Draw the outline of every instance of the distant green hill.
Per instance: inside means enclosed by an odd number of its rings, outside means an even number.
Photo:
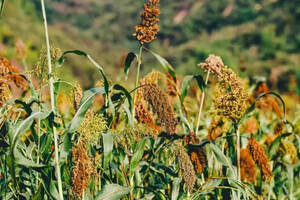
[[[150,48],[165,57],[182,73],[192,73],[197,72],[196,64],[204,59],[209,53],[219,54],[230,67],[243,71],[245,75],[270,75],[275,68],[281,67],[296,71],[300,68],[300,13],[299,0],[288,1],[284,0],[184,0],[161,0],[161,31],[156,41],[151,44]],[[127,51],[137,51],[138,45],[132,36],[135,24],[139,23],[139,14],[143,8],[143,0],[122,0],[118,1],[104,0],[46,0],[48,16],[50,24],[50,33],[53,43],[63,50],[80,49],[88,52],[103,64],[108,73],[115,74],[119,73],[122,59]],[[30,50],[29,63],[34,63],[37,57],[37,53],[43,43],[43,33],[40,9],[40,1],[10,0],[6,5],[0,28],[0,39],[5,47],[4,56],[15,57],[13,46],[15,39],[20,38],[28,45]],[[93,69],[81,58],[72,57],[68,61],[69,66],[64,74],[76,74],[88,87],[97,80]],[[158,65],[150,56],[145,56],[147,63],[143,68],[147,72]],[[67,75],[66,79],[72,77]]]

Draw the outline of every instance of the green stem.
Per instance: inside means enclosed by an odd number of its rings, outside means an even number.
[[[55,113],[55,104],[54,91],[54,87],[53,85],[54,81],[53,77],[52,70],[51,56],[49,39],[47,21],[45,7],[44,0],[41,0],[41,4],[43,17],[44,21],[45,34],[47,50],[48,69],[49,79],[49,83],[51,102],[51,109],[53,113],[54,115]],[[58,135],[55,127],[53,123],[53,130],[54,140],[55,162],[57,177],[58,184],[59,196],[60,200],[63,200],[63,194],[62,185],[60,168],[58,154]]]
[[[237,174],[238,178],[237,176],[239,182],[241,181],[240,166],[240,147],[241,149],[240,144],[240,134],[238,126],[236,127],[236,131],[237,137],[236,142],[237,148],[236,146],[237,150]],[[238,199],[240,199],[240,192],[238,189]]]
[[[205,95],[205,88],[202,93],[200,106],[197,120],[196,131],[195,130],[196,134],[198,134],[198,130],[200,125],[200,121],[202,113],[204,103]],[[207,74],[205,82],[205,87],[208,83],[209,75],[210,75],[210,71],[208,71]]]
[[[140,71],[142,61],[142,57],[143,45],[141,45],[139,50],[139,54],[137,60],[138,61],[137,70],[135,85],[135,88],[139,87],[138,86]],[[133,118],[135,115],[135,105],[137,97],[137,91],[135,91],[133,105]]]

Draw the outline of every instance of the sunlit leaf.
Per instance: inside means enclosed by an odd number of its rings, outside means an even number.
[[[102,191],[96,196],[95,200],[118,200],[125,196],[130,192],[130,188],[128,187],[121,186],[117,184],[112,184],[108,185],[105,185]]]
[[[92,88],[84,92],[82,100],[81,100],[79,108],[73,118],[69,126],[68,131],[68,132],[72,133],[76,131],[80,125],[85,116],[86,113],[91,106],[93,102],[95,95],[100,94],[104,94],[105,92],[104,87],[99,87],[95,88]]]
[[[103,162],[103,166],[106,170],[108,167],[109,161],[110,161],[113,148],[113,135],[109,133],[107,134],[102,134],[103,142],[104,155]]]
[[[133,174],[137,166],[138,166],[141,159],[144,153],[144,149],[146,142],[146,141],[147,140],[144,139],[140,140],[135,149],[133,156],[131,160],[130,167],[130,174]]]

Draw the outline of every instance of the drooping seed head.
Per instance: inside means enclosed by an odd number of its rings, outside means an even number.
[[[148,84],[143,87],[139,88],[142,90],[143,98],[151,105],[153,113],[157,115],[159,122],[164,126],[166,130],[169,134],[173,134],[176,133],[176,128],[177,122],[172,105],[171,105],[165,92],[161,90],[157,84]]]
[[[85,148],[85,144],[81,139],[78,144],[74,145],[72,149],[72,158],[73,162],[72,177],[72,181],[71,179],[72,185],[72,194],[73,194],[75,198],[81,198],[83,194],[83,192],[87,190],[88,188],[89,183],[91,179],[92,175],[96,174],[96,170],[91,158],[89,157]]]
[[[179,167],[183,177],[184,182],[185,182],[190,193],[192,193],[194,186],[196,182],[196,177],[193,165],[190,159],[188,154],[185,149],[181,144],[180,144],[176,146],[176,152],[178,156]]]
[[[250,152],[249,149],[245,148],[240,150],[240,164],[241,180],[245,182],[248,181],[253,183],[256,181],[257,171],[256,165],[255,162],[252,157]]]
[[[266,155],[266,153],[264,149],[254,138],[250,138],[249,140],[248,149],[249,149],[253,159],[259,166],[262,172],[263,178],[265,180],[270,180],[272,177],[273,176],[272,171],[270,166],[269,161]]]

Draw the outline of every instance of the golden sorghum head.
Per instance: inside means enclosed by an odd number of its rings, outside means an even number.
[[[135,117],[138,121],[139,122],[146,125],[152,129],[154,133],[160,133],[161,131],[161,127],[157,125],[156,124],[152,114],[147,108],[146,102],[145,101],[141,99],[142,100],[138,100],[135,104]]]
[[[272,177],[273,176],[269,162],[264,149],[254,138],[250,138],[249,140],[248,149],[249,149],[253,159],[259,166],[261,169],[264,181],[265,180],[270,180]]]
[[[37,78],[44,84],[48,82],[48,66],[47,53],[47,49],[44,47],[40,50],[39,59],[36,65],[34,72]],[[59,58],[61,57],[62,53],[60,49],[54,46],[52,46],[50,47],[51,59],[51,63],[54,65]]]
[[[157,84],[149,84],[141,88],[143,94],[143,98],[150,104],[154,113],[157,114],[158,119],[162,125],[166,128],[166,131],[170,134],[174,134],[176,131],[177,120],[174,113],[173,108],[168,99],[167,95],[161,90]]]
[[[135,33],[132,35],[136,37],[136,38],[141,44],[148,43],[149,43],[155,39],[158,32],[159,32],[160,28],[158,24],[157,24],[160,20],[159,21],[160,10],[159,5],[160,7],[160,0],[147,0],[147,2],[144,6],[144,10],[141,14],[141,24],[136,26],[135,27]]]
[[[250,153],[249,149],[245,148],[240,150],[240,167],[241,177],[242,181],[247,182],[245,181],[253,182],[251,183],[255,182],[257,174],[257,170],[255,162],[252,157]]]
[[[288,164],[296,164],[297,162],[297,150],[293,142],[282,140],[281,143],[280,148],[280,152],[282,156],[283,161],[287,163]]]
[[[72,192],[75,198],[81,198],[84,191],[86,191],[88,187],[88,185],[93,174],[96,174],[96,170],[90,157],[89,157],[85,148],[85,144],[81,139],[78,144],[73,147],[72,152],[73,167],[72,172],[72,178],[71,183],[72,181]]]
[[[0,77],[2,77],[2,78],[15,83],[16,86],[20,88],[25,89],[28,87],[28,83],[27,82],[23,77],[19,75],[22,72],[16,66],[12,65],[10,61],[8,59],[1,57],[0,58]]]
[[[100,114],[97,114],[90,110],[86,112],[86,114],[78,129],[78,131],[83,139],[83,140],[89,144],[94,144],[98,142],[100,137],[101,137],[101,133],[102,133],[107,129],[106,122],[105,118]]]
[[[204,62],[199,64],[203,69],[210,72],[218,77],[219,83],[218,87],[216,88],[215,97],[213,101],[218,114],[228,117],[236,121],[240,119],[244,114],[248,106],[248,101],[249,97],[244,85],[239,79],[237,75],[231,69],[224,65],[220,57],[214,55],[210,55]]]
[[[207,159],[205,149],[202,147],[192,147],[190,151],[190,156],[192,163],[193,163],[197,173],[203,173],[207,162]]]
[[[75,110],[78,110],[80,105],[81,100],[83,96],[83,91],[79,83],[76,83],[74,87],[73,86],[73,90],[74,106]]]
[[[6,102],[10,100],[11,94],[8,84],[7,84],[5,79],[0,78],[0,107],[2,107]]]
[[[196,177],[193,165],[185,148],[180,144],[176,146],[176,152],[178,157],[179,167],[182,174],[184,180],[190,193],[192,193],[194,186],[196,182]]]

